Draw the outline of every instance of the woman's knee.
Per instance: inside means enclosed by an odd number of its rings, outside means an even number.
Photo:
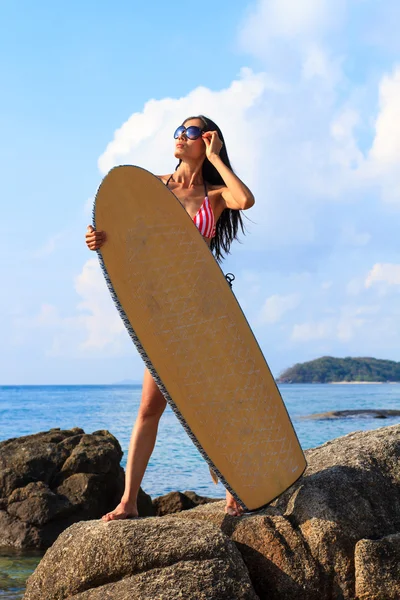
[[[139,409],[139,416],[142,418],[160,418],[166,407],[166,401],[164,397],[147,368],[146,367],[143,381],[141,402]]]

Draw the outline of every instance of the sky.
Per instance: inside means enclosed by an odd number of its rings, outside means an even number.
[[[256,205],[243,213],[247,233],[234,243],[222,269],[235,274],[234,292],[275,376],[291,365],[323,356],[367,356],[400,361],[400,38],[398,34],[399,0],[229,0],[193,2],[87,2],[4,1],[0,1],[0,137],[1,215],[0,254],[0,385],[49,384],[106,384],[128,379],[140,382],[145,368],[119,317],[103,280],[96,255],[87,249],[84,239],[94,197],[102,179],[115,164],[137,164],[159,175],[174,172],[173,131],[188,115],[205,113],[221,126],[234,170],[255,194]]]

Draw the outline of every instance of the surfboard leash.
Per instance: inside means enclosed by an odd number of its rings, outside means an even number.
[[[231,289],[232,289],[232,283],[235,279],[235,278],[234,274],[230,273],[226,273],[228,274],[225,274],[225,278],[227,281]]]

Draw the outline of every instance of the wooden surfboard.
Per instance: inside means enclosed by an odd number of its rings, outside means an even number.
[[[288,488],[301,476],[306,467],[306,460],[277,386],[253,333],[219,265],[189,215],[174,194],[153,174],[136,166],[121,166],[112,169],[103,180],[96,194],[93,212],[93,227],[106,232],[108,240],[97,253],[110,292],[127,330],[165,398],[212,471],[246,511],[254,511],[264,507]]]

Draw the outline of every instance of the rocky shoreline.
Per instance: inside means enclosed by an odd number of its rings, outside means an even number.
[[[10,439],[0,442],[0,546],[44,550],[51,546],[61,532],[74,523],[99,518],[118,504],[124,490],[125,474],[120,462],[123,455],[119,442],[109,431],[101,430],[88,434],[79,428],[64,430],[55,428],[45,432]],[[170,493],[153,499],[140,488],[138,498],[138,509],[140,517],[159,516],[191,509],[205,503],[218,501],[214,498],[202,497],[191,491]]]
[[[119,464],[121,456],[119,443],[107,430],[85,435],[82,429],[53,430],[0,443],[1,544],[17,547],[48,547],[47,551],[27,583],[24,600],[128,600],[156,600],[181,598],[197,600],[270,599],[311,600],[346,599],[391,600],[400,597],[400,424],[369,431],[355,432],[306,451],[308,466],[304,476],[266,509],[237,518],[224,513],[225,501],[198,497],[194,492],[175,492],[153,500],[141,490],[139,505],[140,518],[105,523],[99,518],[120,493],[124,473]]]

